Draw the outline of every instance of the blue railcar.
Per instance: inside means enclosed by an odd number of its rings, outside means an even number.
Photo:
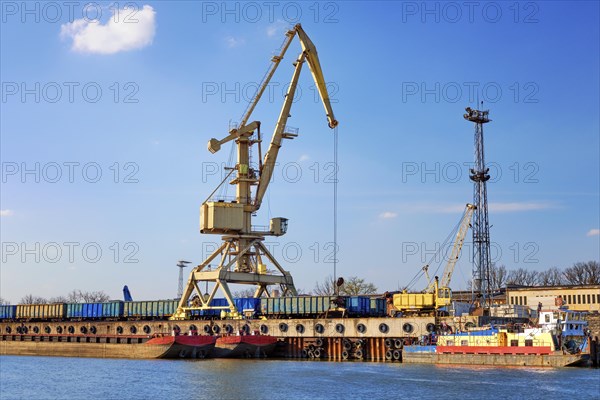
[[[345,308],[350,314],[357,315],[365,316],[369,315],[370,311],[370,298],[366,296],[350,296],[346,298],[346,304]]]
[[[66,317],[69,319],[76,319],[83,318],[83,303],[67,303],[66,306]]]
[[[371,298],[370,301],[370,308],[369,313],[371,316],[375,316],[379,317],[384,316],[387,314],[387,303],[385,298]]]
[[[178,302],[177,300],[157,300],[153,301],[139,301],[123,302],[123,316],[130,318],[152,319],[157,318],[164,318],[169,317],[176,311]]]
[[[124,301],[112,301],[107,303],[103,303],[102,308],[102,318],[108,318],[115,319],[123,317],[124,305]]]
[[[192,316],[211,317],[220,317],[222,309],[217,309],[215,310],[191,310],[190,313]],[[209,304],[213,307],[228,307],[228,303],[227,299],[223,298],[214,298]]]
[[[261,308],[260,303],[261,305],[261,298],[235,298],[234,303],[239,313],[252,312],[252,314],[256,314],[260,312]]]
[[[15,318],[16,314],[16,305],[0,305],[0,319],[3,320],[7,319],[6,320],[10,319],[11,320]]]
[[[162,310],[162,315],[166,317],[169,317],[173,315],[177,310],[179,302],[179,300],[164,300],[162,301],[161,301],[163,309]]]
[[[322,314],[335,307],[333,300],[337,297],[333,296],[293,296],[295,297],[263,298],[260,299],[260,309],[263,315],[277,315],[300,316],[312,316]]]
[[[82,303],[82,317],[85,319],[98,319],[102,317],[102,308],[103,304],[101,303]]]
[[[66,317],[70,319],[99,319],[104,317],[103,313],[104,303],[66,303]]]

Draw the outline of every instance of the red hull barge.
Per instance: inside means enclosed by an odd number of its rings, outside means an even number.
[[[153,338],[144,343],[144,346],[154,346],[158,348],[164,347],[164,352],[156,358],[169,358],[173,359],[186,358],[197,358],[202,359],[211,356],[215,346],[216,338],[212,336],[191,336],[179,335],[177,336],[166,336]]]
[[[214,353],[214,358],[255,358],[266,357],[272,354],[275,348],[277,342],[277,338],[269,335],[243,335],[239,336],[225,336],[217,338]]]

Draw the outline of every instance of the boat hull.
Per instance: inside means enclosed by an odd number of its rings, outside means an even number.
[[[47,335],[42,341],[42,337],[31,336],[23,337],[18,336],[11,340],[0,340],[0,355],[52,356],[73,357],[108,358],[154,359],[159,358],[204,358],[210,356],[214,347],[216,338],[209,336],[166,336],[149,339],[145,337],[120,337],[118,343],[112,343],[104,337],[100,337],[105,342],[89,342],[93,338],[85,337],[52,337],[52,342]]]
[[[155,348],[157,352],[163,349],[164,351],[155,358],[178,359],[184,358],[199,359],[203,359],[211,356],[215,346],[216,338],[211,336],[167,336],[154,338],[143,344],[143,346]]]
[[[427,364],[451,364],[462,365],[503,366],[546,367],[560,367],[586,365],[589,358],[587,354],[567,354],[557,353],[547,354],[544,350],[537,353],[533,352],[527,354],[505,353],[501,353],[497,351],[490,351],[480,354],[472,352],[456,353],[444,353],[437,351],[431,349],[427,351],[413,351],[407,346],[403,350],[402,363]]]
[[[73,357],[106,358],[115,358],[148,359],[159,358],[169,349],[169,345],[146,346],[142,343],[137,342],[129,343],[91,343],[83,341],[79,342],[75,341],[71,342],[64,341],[58,342],[39,341],[29,340],[17,341],[0,341],[0,355],[44,356]]]
[[[214,358],[258,358],[270,356],[276,348],[277,338],[266,335],[248,335],[244,336],[229,336],[219,337],[216,341],[214,352]]]

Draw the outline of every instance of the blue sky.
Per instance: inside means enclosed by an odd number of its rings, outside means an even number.
[[[64,294],[73,289],[102,290],[119,299],[122,286],[128,284],[135,299],[168,298],[177,294],[177,259],[200,262],[219,237],[198,234],[199,206],[221,180],[215,169],[228,160],[229,146],[213,156],[205,149],[208,139],[225,137],[230,122],[238,120],[289,26],[300,21],[318,49],[339,125],[339,275],[364,277],[384,292],[407,284],[453,228],[473,194],[467,171],[473,159],[473,125],[463,119],[464,108],[484,99],[493,121],[485,127],[486,156],[494,176],[488,186],[493,260],[507,266],[540,270],[600,258],[599,169],[599,8],[597,2],[482,2],[470,10],[461,2],[232,2],[138,2],[124,10],[125,3],[82,3],[2,2],[1,38],[2,255],[0,296],[15,302],[28,293],[49,297]],[[290,218],[288,235],[268,242],[274,253],[293,275],[298,287],[308,291],[333,271],[328,259],[332,237],[332,184],[327,181],[333,155],[333,138],[310,76],[305,69],[289,125],[300,128],[300,138],[284,143],[270,191],[256,222],[265,225],[270,215]],[[270,136],[301,45],[295,40],[274,77],[268,94],[253,114]],[[456,289],[464,288],[471,271],[469,235],[451,285]]]

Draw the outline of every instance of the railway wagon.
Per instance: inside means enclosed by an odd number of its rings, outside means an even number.
[[[227,307],[226,309],[220,310],[222,309],[210,310],[191,310],[189,315],[196,317],[220,317],[222,311],[228,311],[228,303],[225,298],[212,298],[214,299],[210,302],[210,306],[215,307]]]
[[[178,300],[155,300],[153,301],[130,301],[124,302],[123,317],[128,318],[153,319],[170,317],[177,309]]]
[[[122,301],[111,301],[113,302],[101,303],[66,303],[66,319],[117,319],[123,317],[123,310],[124,306]]]
[[[0,305],[0,320],[11,320],[15,319],[16,315],[16,305]]]
[[[260,311],[260,298],[234,298],[233,301],[236,308],[239,312],[247,315],[248,313],[255,317]],[[190,315],[197,317],[220,317],[222,311],[229,312],[229,304],[226,298],[215,298],[211,301],[210,305],[214,307],[224,307],[223,309],[209,310],[191,310]]]
[[[102,304],[102,318],[109,319],[113,319],[122,318],[124,311],[124,301],[113,301]]]
[[[250,313],[253,316],[257,315],[261,310],[261,298],[234,298],[233,300],[238,312],[246,314]]]
[[[58,303],[56,304],[24,304],[16,306],[16,319],[42,320],[64,319],[66,315],[66,303]]]
[[[262,315],[290,315],[305,316],[322,314],[335,307],[335,300],[339,298],[335,296],[297,296],[293,297],[267,298],[260,298],[261,310]]]
[[[372,316],[381,317],[386,316],[387,308],[386,298],[370,298],[370,306],[369,315]]]
[[[69,319],[98,319],[102,318],[102,313],[103,303],[66,303],[66,317]]]
[[[349,314],[357,315],[366,316],[370,314],[371,304],[370,298],[366,296],[350,296],[345,299],[345,308]]]

